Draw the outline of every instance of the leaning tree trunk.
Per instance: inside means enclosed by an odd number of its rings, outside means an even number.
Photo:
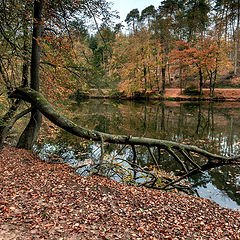
[[[56,111],[40,93],[29,88],[19,88],[14,92],[12,93],[10,97],[15,98],[20,98],[31,103],[34,106],[47,118],[53,123],[70,133],[83,138],[95,141],[101,141],[101,160],[104,154],[103,147],[104,143],[113,143],[122,145],[127,146],[131,146],[133,151],[134,161],[136,156],[135,146],[145,146],[149,152],[153,160],[156,164],[158,166],[159,159],[161,158],[161,150],[165,151],[178,164],[181,169],[180,173],[176,175],[176,179],[166,179],[162,182],[164,186],[160,188],[168,190],[174,188],[182,189],[185,186],[179,186],[179,184],[183,179],[200,172],[224,165],[240,164],[240,156],[226,157],[211,153],[195,146],[177,143],[171,141],[129,136],[123,135],[115,135],[92,130],[79,126],[68,119]],[[146,187],[154,187],[158,179],[159,178],[150,173],[151,177],[151,181],[147,183]],[[196,155],[205,159],[203,163],[197,163]],[[158,152],[158,159],[154,154],[152,149],[157,148]],[[134,168],[138,167],[143,172],[145,171],[139,166],[137,166],[133,163],[129,163],[134,166]]]
[[[9,96],[12,98],[17,98],[22,99],[30,103],[36,108],[48,119],[53,123],[70,133],[76,136],[95,141],[104,141],[104,142],[120,144],[138,145],[150,147],[159,147],[163,149],[167,149],[169,151],[176,149],[181,152],[182,151],[188,151],[196,153],[208,158],[209,164],[220,165],[240,163],[240,156],[226,157],[214,154],[206,151],[195,146],[177,143],[171,141],[147,138],[122,135],[118,135],[110,134],[88,129],[83,127],[79,126],[56,111],[52,107],[44,97],[41,93],[29,88],[18,88]]]
[[[40,46],[39,41],[42,34],[42,12],[43,2],[44,1],[40,0],[39,1],[35,0],[34,5],[34,21],[33,25],[32,44],[31,68],[31,80],[30,84],[31,88],[37,91],[39,91],[39,76],[40,54]],[[42,115],[38,109],[34,107],[32,108],[30,121],[20,137],[17,147],[22,148],[28,149],[32,149],[32,147],[37,137],[40,130],[42,119]]]

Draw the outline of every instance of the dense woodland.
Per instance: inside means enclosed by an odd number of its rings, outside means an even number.
[[[130,11],[125,20],[129,27],[123,27],[105,1],[71,1],[43,1],[42,28],[37,40],[41,48],[40,72],[42,81],[41,86],[42,91],[49,96],[56,98],[66,98],[77,91],[81,95],[86,90],[93,88],[101,89],[105,88],[113,89],[113,94],[123,94],[130,96],[153,91],[162,93],[167,86],[174,86],[182,89],[194,85],[202,94],[202,86],[209,87],[213,96],[216,83],[222,75],[229,77],[239,74],[239,15],[240,3],[236,1],[176,1],[168,0],[161,2],[158,9],[151,5],[139,12],[137,8]],[[33,5],[32,1],[17,0],[15,1],[1,1],[0,10],[1,27],[0,31],[1,43],[1,63],[0,67],[1,79],[1,95],[6,96],[6,93],[21,85],[27,85],[29,81],[29,67],[31,56],[31,47],[32,15]]]

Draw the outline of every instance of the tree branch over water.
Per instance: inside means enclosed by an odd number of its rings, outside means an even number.
[[[166,152],[171,156],[173,160],[177,162],[182,170],[178,175],[179,175],[177,180],[168,181],[164,188],[165,189],[177,183],[183,179],[203,171],[209,170],[209,169],[225,165],[236,165],[240,164],[240,154],[232,157],[217,155],[192,145],[188,145],[165,140],[121,135],[110,134],[89,129],[79,126],[58,112],[53,108],[42,94],[30,88],[18,88],[9,96],[12,98],[16,98],[24,100],[32,104],[47,118],[53,123],[72,134],[82,138],[94,141],[99,141],[103,146],[103,143],[110,143],[128,145],[133,149],[133,160],[135,163],[136,157],[135,146],[145,146],[150,153],[152,158],[159,161],[160,157],[159,155],[158,158],[154,157],[153,153],[150,148],[158,147],[158,155],[162,150]],[[203,158],[205,159],[204,163],[200,164],[196,162],[197,158]],[[193,155],[198,155],[194,159]]]

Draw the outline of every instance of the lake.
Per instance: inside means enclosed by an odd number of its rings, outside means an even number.
[[[136,136],[141,136],[169,140],[187,144],[195,145],[211,152],[227,156],[239,154],[240,142],[240,123],[239,119],[240,113],[240,103],[236,102],[191,102],[151,101],[147,102],[143,101],[115,101],[103,99],[89,99],[70,106],[72,120],[81,126],[108,133],[121,134]],[[197,190],[200,196],[206,198],[213,200],[222,206],[240,210],[240,166],[225,166],[196,175],[190,179],[193,189]],[[37,147],[40,152],[41,158],[45,156],[46,152],[55,153],[71,164],[88,159],[99,158],[98,144],[90,144],[83,142],[80,138],[74,137],[61,130],[58,136],[53,143],[49,140]],[[166,171],[170,171],[175,168],[176,163],[172,162],[168,159],[164,159],[159,165]],[[141,154],[141,164],[146,165],[152,165],[151,160],[148,155],[143,152]],[[117,150],[113,146],[109,151],[113,153]],[[124,152],[126,158],[128,152]]]

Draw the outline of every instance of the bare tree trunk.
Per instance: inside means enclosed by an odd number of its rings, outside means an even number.
[[[27,38],[28,40],[28,31],[26,23],[27,22],[24,22],[25,21],[27,21],[24,18],[23,23],[23,29],[24,27],[23,32],[24,41],[23,46],[23,60],[22,77],[22,85],[23,87],[27,87],[28,86],[28,82],[29,66],[29,61],[27,48],[28,44]]]
[[[39,38],[41,37],[42,33],[42,14],[43,0],[35,0],[34,3],[34,21],[33,25],[32,44],[31,68],[31,81],[30,85],[33,90],[39,91],[39,76],[40,54],[40,50]],[[22,148],[28,149],[32,149],[32,147],[37,137],[40,130],[42,119],[42,114],[36,109],[38,108],[33,108],[31,112],[31,117],[29,122],[27,126],[20,137],[17,147]]]
[[[156,64],[155,69],[155,76],[157,87],[157,91],[160,92],[159,79],[159,65],[157,64],[158,60],[157,56],[155,59]]]
[[[143,70],[144,80],[144,88],[145,94],[147,91],[147,78],[146,74],[147,76],[147,71],[145,65]]]
[[[161,88],[162,93],[165,93],[166,77],[166,66],[163,66],[162,69],[162,90]]]
[[[183,93],[183,84],[182,71],[182,67],[180,66],[179,78],[180,82],[180,91],[182,95]]]

